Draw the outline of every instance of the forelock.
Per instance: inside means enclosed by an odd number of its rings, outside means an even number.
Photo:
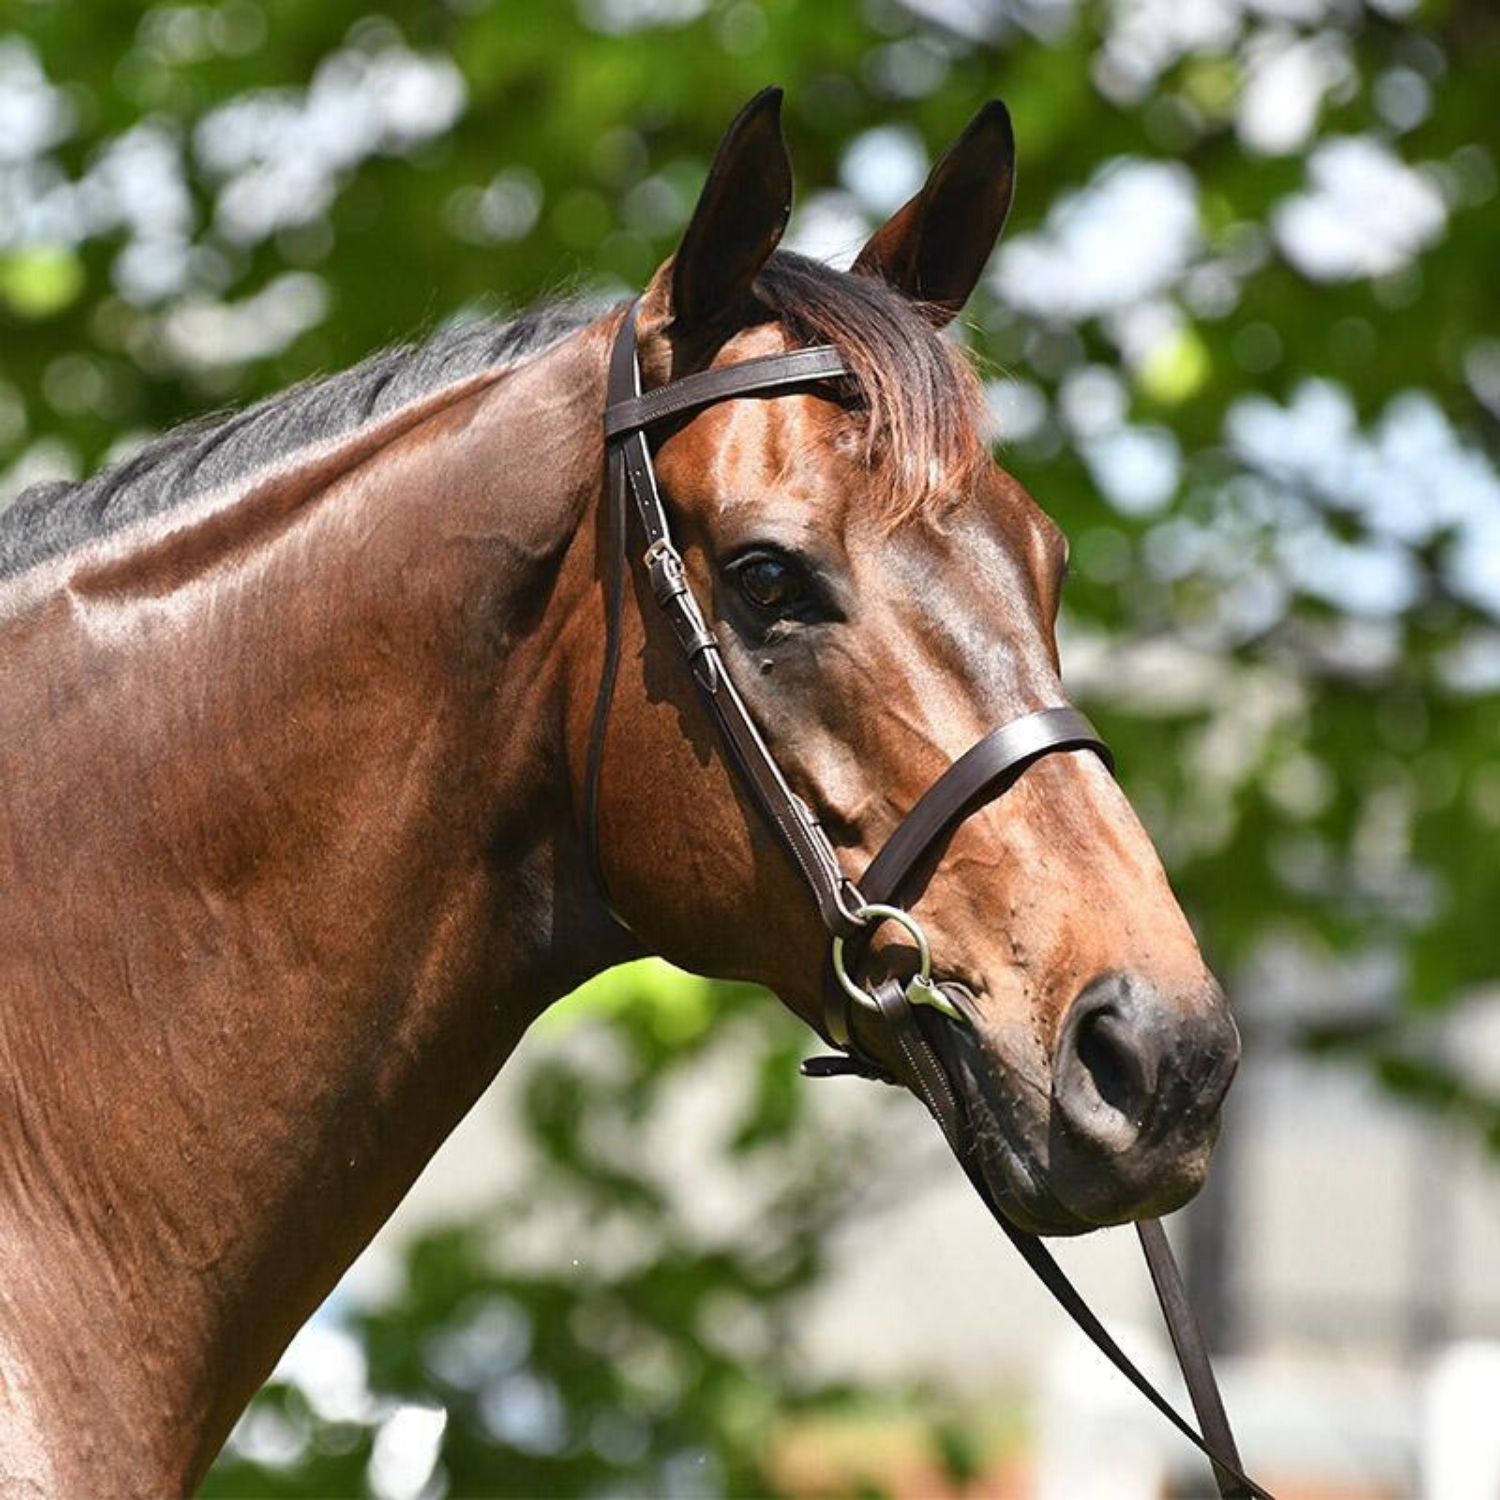
[[[891,526],[954,501],[966,492],[977,471],[990,462],[985,436],[985,409],[980,385],[964,352],[938,334],[917,305],[879,279],[838,272],[792,252],[778,252],[762,267],[756,289],[775,310],[794,345],[831,343],[850,365],[853,401],[860,421],[861,454],[873,480],[871,496]]]

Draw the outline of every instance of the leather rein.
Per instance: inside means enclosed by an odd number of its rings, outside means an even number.
[[[1193,1428],[1119,1347],[1036,1235],[1015,1226],[1005,1215],[973,1157],[971,1134],[941,1056],[927,1034],[934,1025],[965,1024],[966,991],[934,981],[928,942],[917,920],[897,902],[914,867],[966,817],[1004,791],[1037,759],[1053,752],[1088,750],[1113,770],[1113,758],[1086,718],[1070,706],[1048,707],[1017,718],[986,735],[950,766],[916,803],[856,883],[850,879],[812,809],[791,788],[727,671],[717,640],[692,593],[655,476],[646,432],[666,419],[742,395],[767,395],[849,377],[851,371],[833,345],[800,348],[690,375],[643,393],[637,349],[637,301],[627,310],[612,347],[607,381],[605,532],[606,656],[589,736],[584,814],[588,856],[598,888],[609,898],[599,849],[598,804],[603,749],[618,668],[632,510],[640,533],[642,561],[655,601],[668,622],[736,773],[799,870],[832,939],[821,1032],[842,1055],[808,1060],[803,1071],[816,1077],[851,1073],[895,1084],[897,1078],[858,1047],[852,1016],[861,1008],[885,1028],[903,1062],[902,1078],[933,1115],[985,1205],[1031,1269],[1095,1345],[1171,1424],[1210,1460],[1221,1497],[1272,1497],[1245,1475],[1206,1350],[1164,1231],[1157,1220],[1141,1220],[1136,1229],[1201,1430]],[[901,926],[917,947],[918,973],[904,984],[889,978],[871,986],[857,977],[871,937],[886,920]]]

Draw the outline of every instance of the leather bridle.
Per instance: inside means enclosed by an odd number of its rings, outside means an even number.
[[[606,657],[591,725],[584,811],[588,856],[599,888],[609,900],[599,849],[598,804],[604,742],[618,669],[631,510],[638,521],[645,573],[738,776],[799,870],[831,937],[822,1033],[843,1055],[809,1060],[804,1069],[813,1077],[852,1073],[896,1083],[889,1070],[859,1049],[852,1017],[855,1006],[872,1013],[885,1028],[902,1062],[902,1078],[933,1114],[980,1196],[1018,1251],[1091,1340],[1173,1425],[1210,1459],[1222,1497],[1270,1497],[1244,1474],[1206,1350],[1164,1233],[1155,1219],[1137,1224],[1152,1278],[1202,1431],[1187,1422],[1117,1345],[1037,1237],[1009,1221],[973,1158],[972,1136],[931,1032],[939,1012],[964,1025],[967,992],[933,979],[927,939],[916,919],[897,903],[913,870],[968,816],[1004,791],[1038,758],[1061,751],[1089,750],[1113,770],[1111,754],[1081,712],[1062,704],[1026,714],[990,732],[950,766],[910,811],[856,883],[848,877],[811,807],[793,791],[728,674],[718,643],[691,590],[654,473],[646,431],[665,420],[737,396],[770,394],[846,378],[852,373],[835,347],[824,345],[765,356],[679,378],[643,394],[637,348],[637,302],[626,311],[612,346],[607,382],[605,528]],[[904,984],[888,978],[870,986],[857,978],[872,934],[886,920],[902,925],[917,947],[919,972]]]

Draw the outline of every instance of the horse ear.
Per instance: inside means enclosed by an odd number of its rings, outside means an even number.
[[[730,318],[743,303],[755,277],[780,240],[789,218],[792,195],[792,170],[781,128],[782,89],[769,86],[751,99],[727,129],[691,219],[671,263],[671,319],[681,329],[716,324]]]
[[[1015,151],[1010,114],[999,100],[985,104],[933,169],[922,189],[904,205],[871,237],[852,266],[854,273],[881,278],[919,303],[938,326],[946,324],[964,307],[1003,229],[1013,195]]]

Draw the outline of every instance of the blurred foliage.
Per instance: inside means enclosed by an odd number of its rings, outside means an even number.
[[[884,1493],[879,1479],[904,1461],[959,1484],[988,1453],[962,1415],[921,1389],[853,1390],[806,1369],[793,1324],[828,1268],[831,1234],[865,1203],[861,1184],[873,1181],[870,1138],[822,1113],[814,1120],[795,1068],[805,1045],[797,1027],[750,986],[713,985],[657,967],[630,966],[564,1007],[589,1022],[531,1064],[521,1113],[532,1156],[523,1177],[483,1216],[418,1239],[405,1262],[402,1286],[377,1304],[347,1310],[342,1360],[323,1358],[324,1375],[299,1380],[296,1358],[250,1409],[204,1491],[211,1497],[358,1495],[370,1475],[377,1494],[425,1493],[431,1458],[418,1458],[415,1482],[403,1490],[392,1436],[413,1404],[446,1413],[439,1482],[448,1495],[756,1496],[783,1493],[783,1468],[800,1475],[797,1493]],[[705,1154],[733,1173],[750,1205],[742,1218],[679,1196],[682,1176],[662,1163]],[[790,1441],[818,1421],[845,1433],[876,1417],[885,1436],[876,1452],[799,1462]],[[692,1108],[692,1122],[711,1139],[674,1140],[674,1095],[708,1088],[722,1109]],[[907,1451],[891,1454],[893,1423]]]
[[[674,245],[726,118],[764,82],[782,82],[803,207],[793,234],[852,253],[909,156],[924,168],[991,94],[1009,101],[1020,146],[1019,198],[1001,255],[961,326],[992,387],[1011,467],[1073,537],[1063,648],[1074,689],[1100,722],[1213,962],[1231,978],[1240,1015],[1359,1065],[1415,1103],[1452,1112],[1494,1138],[1500,1107],[1434,1039],[1444,1019],[1500,974],[1500,488],[1500,248],[1493,92],[1500,73],[1500,14],[1489,0],[859,0],[588,0],[309,5],[273,0],[151,6],[8,0],[0,40],[0,504],[26,480],[83,471],[205,406],[249,400],[477,307],[516,306],[557,290],[637,288]],[[552,1062],[532,1082],[527,1118],[543,1161],[600,1223],[625,1220],[652,1255],[573,1284],[511,1260],[531,1200],[421,1245],[391,1307],[357,1314],[375,1389],[440,1402],[453,1414],[442,1458],[457,1492],[476,1492],[501,1450],[524,1492],[668,1493],[681,1455],[704,1454],[720,1488],[767,1488],[766,1424],[842,1397],[801,1379],[774,1338],[745,1360],[706,1328],[714,1297],[754,1301],[772,1329],[816,1278],[838,1196],[820,1198],[831,1143],[808,1142],[785,1031],[754,1032],[760,1090],[729,1153],[780,1160],[784,1195],[754,1241],[704,1249],[626,1153],[582,1149],[605,1118],[629,1141],[663,1088],[706,1044],[693,1007],[747,1018],[742,995],[683,991],[673,1024],[643,1023],[628,982],[602,1023],[631,1061],[619,1074]],[[484,1392],[432,1353],[498,1307],[524,1310],[528,1343],[515,1368],[538,1391],[569,1391],[562,1441],[536,1452],[486,1426]],[[286,1493],[340,1492],[361,1473],[379,1424],[327,1422],[288,1388],[266,1398],[301,1446]],[[639,1338],[674,1384],[664,1405],[607,1351]],[[273,1477],[237,1458],[216,1473],[216,1493],[267,1493]]]

